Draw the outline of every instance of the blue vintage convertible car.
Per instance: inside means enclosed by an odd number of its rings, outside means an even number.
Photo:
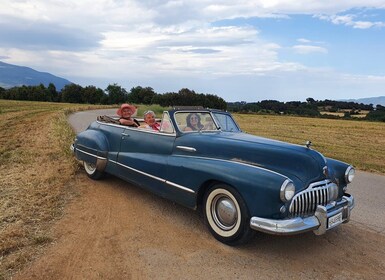
[[[209,229],[215,238],[224,243],[231,245],[241,244],[249,240],[256,231],[273,234],[288,235],[312,231],[318,235],[323,234],[328,230],[349,221],[350,213],[354,206],[354,197],[347,193],[347,186],[354,179],[355,169],[350,165],[324,156],[307,145],[301,146],[255,136],[242,132],[230,114],[219,110],[176,108],[163,113],[160,132],[119,125],[112,122],[95,121],[84,131],[78,134],[72,147],[77,159],[83,161],[85,170],[91,179],[100,179],[104,173],[109,173],[140,186],[156,194],[190,208],[201,210]],[[189,119],[193,115],[200,122],[197,130],[191,129]]]

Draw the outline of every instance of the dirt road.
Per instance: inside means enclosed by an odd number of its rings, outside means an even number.
[[[54,233],[57,238],[44,255],[14,279],[249,279],[385,279],[385,236],[363,228],[357,223],[346,224],[322,236],[316,236],[310,233],[292,237],[281,237],[259,234],[249,245],[234,248],[226,246],[216,241],[208,232],[200,218],[196,213],[155,196],[115,178],[108,178],[99,182],[90,181],[81,171],[74,182],[79,190],[79,196],[69,207],[64,218],[54,227]]]
[[[151,194],[114,177],[109,177],[101,181],[91,181],[81,169],[71,184],[77,189],[79,194],[68,207],[64,216],[54,227],[55,242],[33,263],[13,279],[284,279],[385,279],[385,236],[382,225],[367,226],[365,215],[359,220],[354,220],[358,207],[352,211],[352,221],[337,228],[322,236],[316,236],[311,233],[288,237],[283,237],[260,234],[249,244],[239,247],[231,247],[221,244],[211,236],[197,213]],[[382,220],[384,212],[379,213],[374,202],[373,211]]]

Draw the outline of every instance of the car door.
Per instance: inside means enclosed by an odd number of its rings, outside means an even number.
[[[163,196],[165,183],[167,175],[167,161],[172,151],[175,139],[175,133],[161,132],[136,128],[126,128],[123,132],[121,136],[120,152],[119,152],[117,160],[120,170],[119,176],[140,185],[141,186]]]

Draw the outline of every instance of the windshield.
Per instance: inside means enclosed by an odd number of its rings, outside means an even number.
[[[217,131],[218,129],[215,123],[211,114],[207,112],[179,112],[175,114],[175,119],[177,123],[179,130],[184,132],[203,131]]]
[[[213,113],[214,116],[216,121],[219,125],[221,130],[224,131],[235,132],[239,132],[240,130],[238,126],[233,119],[229,114],[219,113]]]

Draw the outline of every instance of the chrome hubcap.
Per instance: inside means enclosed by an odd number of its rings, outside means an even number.
[[[87,173],[91,174],[95,172],[96,168],[97,167],[93,164],[89,163],[85,163],[84,166],[87,172]]]
[[[213,217],[217,225],[223,230],[231,230],[235,225],[237,221],[238,217],[237,211],[233,201],[229,198],[226,196],[222,196],[215,198],[212,205],[213,205],[212,211]]]

